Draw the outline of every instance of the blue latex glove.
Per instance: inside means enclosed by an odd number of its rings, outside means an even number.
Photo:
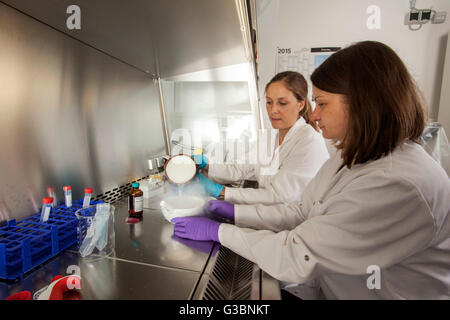
[[[219,242],[218,236],[218,232],[220,223],[206,218],[198,217],[178,217],[172,219],[171,222],[174,223],[174,235],[182,238],[195,240],[208,241],[212,240],[218,242]]]
[[[220,194],[224,186],[219,184],[215,183],[204,176],[204,175],[200,173],[198,174],[199,178],[200,182],[201,182],[205,189],[208,194],[216,198],[219,197]]]
[[[234,221],[234,204],[230,202],[219,200],[212,200],[208,202],[208,206],[209,212],[210,212],[214,215]]]
[[[195,162],[195,163],[199,165],[200,169],[204,169],[208,164],[208,162],[207,157],[202,154],[198,155],[194,155],[193,158]]]

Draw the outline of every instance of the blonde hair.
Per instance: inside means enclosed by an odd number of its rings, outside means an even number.
[[[311,120],[312,112],[312,107],[311,103],[308,98],[308,85],[306,79],[300,73],[292,71],[285,71],[275,75],[266,85],[265,92],[271,84],[277,82],[282,82],[286,87],[290,91],[291,91],[296,98],[298,102],[305,101],[305,107],[300,111],[299,116],[304,118],[306,123],[310,125],[317,131],[319,131],[318,126],[315,121]]]

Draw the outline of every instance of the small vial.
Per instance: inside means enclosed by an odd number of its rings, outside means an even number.
[[[52,197],[44,197],[43,200],[43,204],[41,212],[40,221],[42,223],[46,222],[48,220],[50,213],[52,207],[53,199]]]
[[[48,187],[47,189],[48,197],[52,197],[53,199],[52,207],[54,208],[58,206],[57,205],[56,190],[55,187]]]
[[[71,186],[65,186],[63,187],[65,199],[65,206],[68,208],[72,206],[72,190]]]
[[[85,192],[83,204],[83,208],[85,208],[89,207],[90,203],[90,200],[92,196],[93,190],[92,188],[85,188]]]

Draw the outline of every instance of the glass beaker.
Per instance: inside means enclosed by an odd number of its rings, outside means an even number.
[[[84,258],[92,255],[94,257],[104,257],[113,255],[115,247],[114,216],[115,207],[107,203],[99,203],[101,204],[92,205],[78,210],[74,213],[78,220],[77,230],[78,250],[79,254]]]

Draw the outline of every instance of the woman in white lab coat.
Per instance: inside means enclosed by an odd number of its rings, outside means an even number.
[[[181,237],[200,240],[215,240],[244,257],[258,264],[261,269],[277,279],[300,284],[290,289],[293,294],[301,293],[302,284],[314,281],[320,297],[331,299],[450,299],[450,183],[447,174],[423,149],[417,142],[424,128],[424,114],[418,92],[404,64],[392,49],[378,42],[366,41],[350,46],[335,53],[316,69],[311,77],[316,105],[313,115],[322,131],[323,136],[334,140],[339,151],[327,161],[307,187],[299,204],[267,206],[263,205],[243,205],[234,207],[235,225],[219,222],[204,218],[176,218],[174,233]]]
[[[265,148],[270,141],[259,141],[258,153],[248,157],[248,163],[238,164],[208,163],[205,168],[208,178],[200,174],[200,180],[210,195],[238,204],[248,204],[261,203],[265,204],[288,203],[299,201],[305,187],[318,171],[329,156],[324,140],[318,131],[317,124],[311,120],[312,108],[308,98],[308,88],[306,80],[301,74],[291,71],[287,71],[277,74],[266,86],[266,109],[273,128],[277,130],[277,136],[273,140],[271,150],[261,150],[261,146]],[[253,178],[258,181],[259,189],[245,188],[229,188],[222,185]],[[262,155],[269,154],[270,160],[265,163],[261,163]]]

